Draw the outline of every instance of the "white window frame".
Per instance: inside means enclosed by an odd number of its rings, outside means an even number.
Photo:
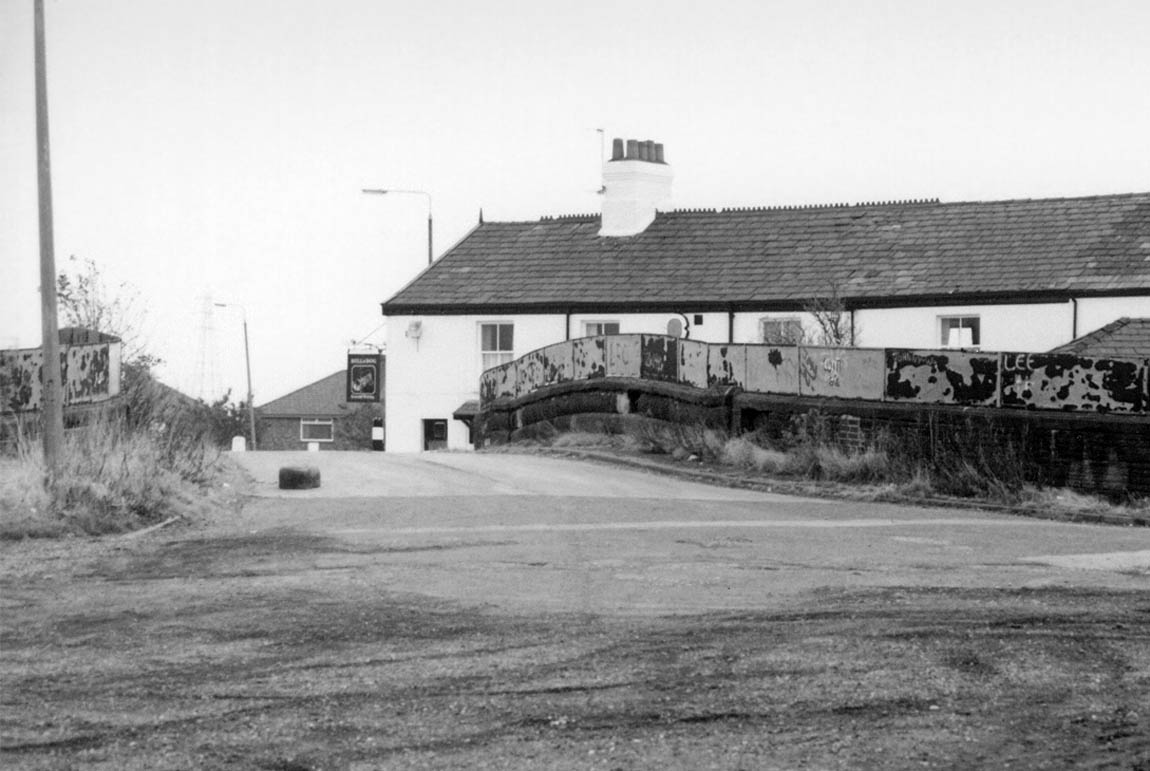
[[[607,335],[610,334],[619,334],[620,322],[617,320],[588,320],[583,322],[583,330],[586,337]],[[600,331],[591,331],[592,326],[603,328],[608,325],[615,325],[616,332]]]
[[[980,314],[947,314],[938,316],[937,329],[941,348],[949,350],[981,350],[981,319]],[[958,329],[972,329],[970,345],[950,345],[945,329],[947,321],[959,321]],[[974,321],[974,325],[967,325],[962,322]]]
[[[802,342],[805,331],[801,316],[780,316],[778,317],[761,317],[759,320],[759,341],[766,344],[781,345],[796,345]],[[787,342],[777,342],[769,340],[766,331],[767,324],[779,324],[784,330],[787,326],[792,325],[797,329],[797,337]]]
[[[300,418],[300,428],[299,433],[301,442],[334,442],[334,419],[306,419]],[[330,429],[328,438],[309,438],[304,436],[304,425],[313,426],[325,425]]]
[[[477,329],[480,371],[482,372],[509,362],[515,359],[514,347],[515,325],[513,321],[505,320],[496,320],[478,322]],[[510,350],[495,349],[487,350],[483,347],[484,341],[483,331],[485,326],[511,326],[512,346]],[[498,361],[488,364],[488,356],[498,357]],[[496,334],[496,345],[499,345],[499,333],[497,329]]]

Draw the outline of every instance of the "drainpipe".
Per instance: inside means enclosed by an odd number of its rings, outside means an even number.
[[[728,344],[734,344],[734,331],[735,313],[733,309],[728,311]]]
[[[1076,298],[1071,298],[1072,308],[1072,332],[1071,341],[1078,337],[1078,302]]]
[[[572,313],[570,309],[568,309],[565,314],[565,341],[571,341],[571,329],[570,322]]]
[[[854,348],[856,344],[855,333],[855,309],[851,308],[849,312],[850,328],[850,346]]]

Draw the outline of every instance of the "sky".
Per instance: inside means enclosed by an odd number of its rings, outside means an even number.
[[[938,198],[948,201],[1077,196],[1150,191],[1150,4],[1142,0],[962,0],[747,0],[396,2],[381,0],[45,0],[56,261],[62,271],[91,258],[113,292],[135,296],[146,312],[139,329],[164,381],[197,397],[246,393],[242,321],[247,319],[254,399],[257,406],[343,368],[351,341],[384,342],[379,305],[426,267],[428,198],[418,195],[364,195],[362,188],[420,189],[430,194],[436,256],[486,221],[598,212],[603,137],[661,141],[675,175],[672,197],[680,209]],[[40,339],[32,0],[0,0],[0,347],[36,347]]]

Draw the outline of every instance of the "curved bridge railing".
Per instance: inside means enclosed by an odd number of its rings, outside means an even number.
[[[748,392],[926,404],[1150,415],[1150,360],[1137,358],[1092,358],[1063,354],[871,348],[710,343],[652,334],[627,334],[580,338],[540,348],[506,364],[484,371],[480,380],[481,409],[526,397],[539,390],[566,382],[604,378],[625,378],[676,383],[701,389],[735,387]]]
[[[99,342],[62,345],[60,356],[64,406],[100,403],[116,398],[120,394],[121,343],[117,338]],[[43,357],[41,348],[0,350],[0,415],[8,416],[39,411],[42,400],[42,373]]]

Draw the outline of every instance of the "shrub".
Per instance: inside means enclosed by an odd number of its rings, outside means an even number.
[[[16,458],[5,461],[0,500],[0,536],[8,538],[58,535],[65,533],[99,534],[126,531],[183,514],[199,505],[204,490],[217,482],[221,469],[219,452],[209,447],[204,438],[184,435],[177,431],[131,430],[126,421],[99,422],[68,432],[55,477],[46,485],[46,470],[39,441],[21,440]]]
[[[956,420],[942,420],[932,413],[927,418],[927,430],[914,433],[914,439],[894,445],[896,456],[894,464],[908,473],[926,476],[934,493],[953,496],[989,498],[1010,502],[1017,501],[1029,480],[1038,476],[1027,457],[1024,435],[1013,433],[993,420],[969,417]]]
[[[787,462],[787,454],[778,451],[767,449],[744,437],[736,437],[727,441],[723,447],[718,459],[723,463],[728,465],[753,469],[761,473],[778,473],[784,470]]]
[[[888,480],[890,474],[890,463],[886,452],[871,447],[859,453],[847,453],[836,447],[823,445],[815,449],[819,470],[819,476],[825,479],[842,482],[876,482]]]

